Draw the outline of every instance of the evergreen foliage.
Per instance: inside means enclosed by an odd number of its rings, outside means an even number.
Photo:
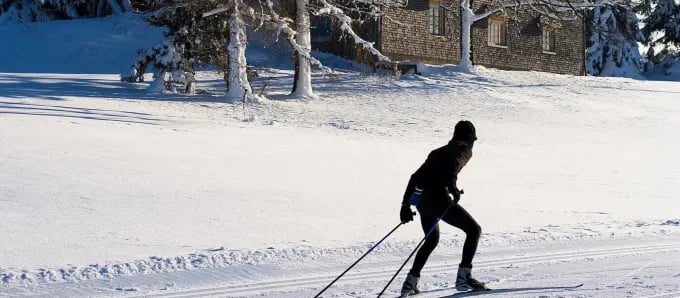
[[[649,46],[649,50],[647,53],[647,58],[652,65],[662,65],[666,67],[673,63],[680,54],[679,48],[680,46],[680,4],[672,0],[644,0],[636,6],[636,10],[645,16],[643,20],[644,25],[642,30],[645,36],[645,44]]]
[[[56,20],[100,17],[132,11],[145,12],[158,8],[164,4],[165,0],[0,0],[0,25],[11,23],[34,22],[42,22],[52,20]]]
[[[222,6],[225,1],[207,0],[198,0],[180,1],[175,0],[147,20],[154,26],[168,27],[167,37],[172,38],[174,45],[178,50],[187,66],[187,70],[193,72],[197,65],[216,65],[220,71],[226,71],[228,61],[225,49],[229,36],[229,27],[226,14],[219,14],[209,17],[203,17],[203,13]]]
[[[644,42],[644,36],[638,26],[638,20],[634,11],[625,6],[601,5],[593,9],[591,21],[589,28],[590,37],[587,43],[586,70],[588,74],[594,75],[607,76],[638,77],[641,71],[641,56],[638,47],[638,42]]]
[[[136,82],[143,81],[143,76],[149,65],[153,65],[155,81],[150,88],[157,91],[162,84],[155,82],[160,80],[164,82],[165,90],[175,90],[177,84],[192,84],[196,68],[200,65],[216,65],[221,72],[227,73],[228,65],[228,56],[226,51],[229,35],[229,29],[226,15],[222,14],[204,18],[203,13],[222,6],[224,2],[212,0],[196,0],[192,1],[172,0],[165,2],[166,6],[154,13],[148,20],[149,24],[168,28],[165,41],[149,51],[143,50],[138,50],[138,59],[132,67],[130,74],[121,76],[122,81]]]

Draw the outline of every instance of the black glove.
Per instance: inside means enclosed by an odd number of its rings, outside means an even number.
[[[413,213],[411,210],[410,206],[406,205],[402,205],[400,212],[400,219],[402,224],[412,221],[413,221]]]

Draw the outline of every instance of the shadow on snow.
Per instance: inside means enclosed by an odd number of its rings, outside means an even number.
[[[165,94],[161,95],[145,91],[148,84],[144,83],[129,83],[113,80],[84,78],[42,77],[38,74],[17,76],[6,74],[0,74],[0,96],[19,99],[24,98],[50,100],[62,100],[66,97],[86,97],[108,99],[137,100],[171,101],[176,102],[225,102],[222,96],[202,95],[189,96],[182,94]]]
[[[152,117],[148,114],[132,112],[108,110],[85,108],[80,108],[52,105],[33,104],[9,102],[0,101],[0,115],[4,114],[19,115],[30,115],[54,117],[74,118],[96,120],[101,120],[117,122],[143,124],[158,125],[158,122],[164,122],[164,120]]]

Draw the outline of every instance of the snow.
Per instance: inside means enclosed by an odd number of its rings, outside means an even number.
[[[676,81],[680,81],[680,57],[667,56],[664,62],[657,65],[651,70],[646,74],[647,78],[657,80]]]
[[[150,27],[135,14],[128,13],[118,16],[93,19],[84,19],[76,21],[54,21],[43,23],[23,23],[0,26],[0,72],[71,73],[96,73],[113,74],[128,73],[136,57],[136,51],[140,48],[149,49],[163,41],[162,28]]]
[[[222,296],[312,297],[398,223],[399,203],[408,178],[432,149],[447,142],[458,119],[473,120],[480,136],[471,161],[462,171],[458,182],[465,191],[461,204],[482,224],[483,234],[473,274],[499,290],[489,296],[676,297],[680,295],[680,202],[680,164],[676,155],[680,151],[679,84],[674,82],[570,76],[531,72],[509,72],[478,68],[472,73],[461,73],[453,66],[420,66],[428,76],[411,75],[400,78],[368,75],[349,69],[339,70],[333,78],[312,74],[316,100],[283,101],[292,85],[292,69],[260,67],[253,90],[264,90],[270,100],[248,105],[225,103],[222,75],[207,71],[197,73],[199,96],[161,95],[145,93],[146,83],[120,83],[120,58],[82,65],[85,76],[66,57],[83,45],[83,40],[54,47],[55,62],[45,64],[45,57],[28,55],[28,46],[45,49],[77,28],[114,34],[128,30],[111,24],[135,23],[127,15],[96,21],[61,22],[47,34],[45,24],[0,27],[1,36],[23,30],[51,38],[0,48],[0,191],[0,295],[67,297],[116,296],[133,297]],[[409,222],[327,292],[326,297],[375,297],[423,235],[418,225]],[[442,226],[442,241],[424,270],[421,287],[428,290],[451,286],[464,237],[454,227]],[[130,43],[142,48],[151,38],[112,40],[106,44],[109,58],[126,56]],[[387,291],[393,297],[403,280],[404,271]],[[346,61],[324,55],[328,65],[349,65]],[[26,54],[18,64],[10,60],[20,54]],[[577,289],[559,288],[584,283]]]

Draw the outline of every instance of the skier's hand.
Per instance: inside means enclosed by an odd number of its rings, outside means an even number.
[[[402,224],[409,223],[407,222],[413,221],[413,214],[414,214],[411,210],[410,206],[406,205],[402,205],[400,212],[400,219]]]

